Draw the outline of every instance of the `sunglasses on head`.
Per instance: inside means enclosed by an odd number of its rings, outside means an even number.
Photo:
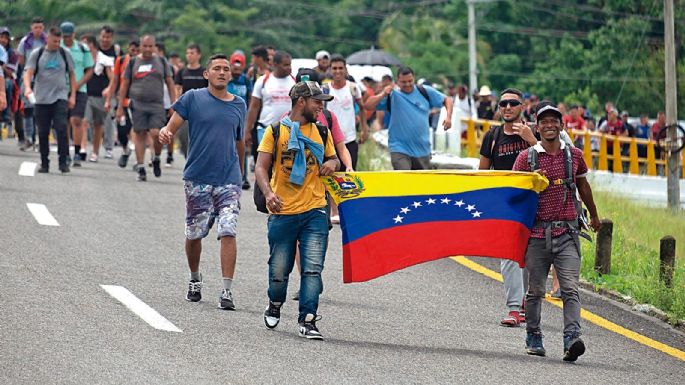
[[[513,99],[509,99],[507,100],[502,100],[498,103],[500,108],[501,106],[502,108],[506,107],[508,105],[511,107],[516,107],[522,104],[521,103],[519,100]]]

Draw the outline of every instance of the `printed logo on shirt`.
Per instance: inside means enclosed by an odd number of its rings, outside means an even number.
[[[58,58],[52,58],[48,60],[44,67],[46,71],[47,70],[52,70],[59,69],[60,67],[60,63],[61,57],[58,61]]]

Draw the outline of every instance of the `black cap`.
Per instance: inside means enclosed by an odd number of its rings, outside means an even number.
[[[559,109],[555,106],[550,104],[551,105],[543,105],[539,108],[538,109],[536,113],[536,120],[539,120],[542,115],[546,113],[552,113],[556,116],[557,116],[559,120],[562,120],[563,115]]]
[[[313,81],[307,81],[305,82],[300,82],[293,86],[290,91],[289,95],[292,99],[296,99],[300,97],[308,98],[312,98],[323,101],[330,101],[333,99],[333,95],[325,94],[323,92],[317,83]]]

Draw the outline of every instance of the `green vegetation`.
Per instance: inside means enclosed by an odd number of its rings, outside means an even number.
[[[379,146],[373,139],[370,139],[359,146],[357,170],[360,171],[374,171],[391,170],[392,168],[390,162],[388,151]]]
[[[611,219],[614,224],[612,252],[611,274],[601,276],[594,271],[594,262],[595,244],[582,241],[583,258],[581,275],[595,285],[617,291],[628,296],[641,303],[648,303],[668,313],[672,318],[685,319],[685,265],[682,261],[685,251],[685,214],[673,215],[667,210],[637,204],[610,193],[594,192],[594,196],[601,218]],[[659,282],[659,240],[666,235],[672,235],[676,240],[676,266],[671,290],[667,288]]]
[[[373,46],[390,51],[416,70],[417,75],[439,84],[449,81],[468,82],[467,9],[465,0],[396,0],[227,0],[10,0],[0,2],[0,18],[16,34],[26,33],[30,19],[37,15],[44,16],[49,27],[67,19],[76,23],[78,34],[97,33],[102,23],[110,23],[115,29],[120,43],[145,33],[153,33],[166,44],[169,52],[181,53],[189,42],[199,43],[205,52],[231,52],[235,49],[249,50],[255,44],[270,44],[288,51],[295,57],[312,57],[319,48],[345,55]],[[663,2],[659,0],[494,0],[476,4],[479,84],[489,84],[495,91],[514,86],[556,101],[587,104],[594,113],[600,112],[603,102],[612,101],[622,110],[627,109],[633,117],[644,111],[653,117],[664,108]],[[678,93],[685,96],[685,40],[677,34]],[[685,5],[683,0],[675,0],[676,34],[685,27]],[[685,116],[685,98],[679,98],[680,118]]]

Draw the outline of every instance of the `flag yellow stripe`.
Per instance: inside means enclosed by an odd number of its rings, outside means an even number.
[[[359,194],[351,194],[341,197],[331,190],[331,185],[336,186],[335,180],[331,177],[322,177],[337,203],[351,199],[374,197],[451,194],[483,189],[508,187],[532,190],[539,192],[547,188],[548,182],[546,178],[536,173],[485,170],[481,171],[439,170],[432,171],[402,171],[370,172],[336,173],[336,177],[343,178],[361,187]]]
[[[607,330],[614,332],[636,342],[667,354],[685,362],[685,352],[647,337],[625,328],[587,310],[581,308],[581,318]],[[470,269],[497,281],[503,282],[502,275],[462,256],[451,257],[452,260]],[[555,306],[563,308],[562,301],[554,300],[547,298],[545,300]]]

